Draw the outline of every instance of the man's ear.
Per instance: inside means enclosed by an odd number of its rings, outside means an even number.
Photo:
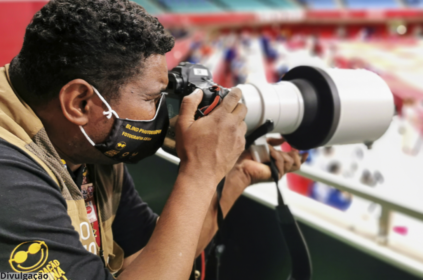
[[[59,100],[61,107],[63,113],[66,119],[78,126],[83,126],[87,124],[89,120],[89,115],[93,113],[92,110],[98,105],[93,103],[93,98],[95,94],[93,89],[91,85],[84,80],[80,79],[75,79],[63,86],[59,94]]]

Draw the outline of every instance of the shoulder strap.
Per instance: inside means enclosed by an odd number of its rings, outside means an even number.
[[[287,246],[291,261],[291,273],[288,280],[310,280],[312,276],[312,266],[307,245],[300,229],[289,208],[284,202],[278,183],[279,181],[278,170],[272,157],[271,156],[269,165],[271,170],[272,177],[276,184],[278,199],[278,204],[275,209],[278,223],[282,233],[282,238]],[[221,232],[223,227],[223,213],[220,206],[220,200],[225,180],[225,177],[219,184],[217,190],[218,206],[217,224],[219,229],[215,237],[215,250],[214,248],[215,258],[210,258],[210,262],[215,263],[216,271],[215,279],[218,280],[219,278],[220,258],[224,251],[223,236]],[[246,150],[260,137],[263,136],[273,130],[273,122],[267,121],[252,133],[246,137]]]
[[[278,183],[278,171],[273,158],[271,158],[270,166],[272,174],[272,178],[275,180],[278,196],[278,204],[275,209],[278,222],[282,233],[282,237],[285,241],[291,258],[291,272],[289,280],[309,280],[312,276],[312,265],[307,245],[301,231],[288,206],[284,202]]]

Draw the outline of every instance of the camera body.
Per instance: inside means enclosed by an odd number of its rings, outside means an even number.
[[[187,62],[181,62],[180,64],[167,73],[169,81],[168,86],[165,91],[168,95],[168,98],[176,100],[176,102],[169,102],[176,105],[170,111],[175,112],[179,112],[179,108],[178,105],[184,96],[191,94],[196,89],[201,89],[203,92],[203,97],[196,115],[196,118],[203,116],[211,112],[214,107],[218,105],[221,101],[229,92],[229,90],[218,85],[213,82],[211,73],[208,68],[200,64],[194,64]],[[207,110],[214,102],[218,103],[215,105],[207,111]],[[172,112],[169,117],[172,117]]]

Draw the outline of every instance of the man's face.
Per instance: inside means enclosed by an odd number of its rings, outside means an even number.
[[[168,74],[166,60],[164,55],[153,55],[142,62],[142,71],[128,82],[119,88],[118,97],[110,101],[109,105],[122,119],[139,120],[150,120],[154,118],[161,94],[167,86],[168,82]],[[72,139],[64,139],[65,136],[60,135],[56,136],[63,139],[58,141],[56,147],[71,160],[76,163],[112,164],[116,162],[103,154],[93,146],[91,146],[78,128],[77,130],[72,132],[68,131],[65,133],[70,133]],[[102,113],[108,109],[98,97],[94,96],[91,101],[93,104],[90,108],[89,117],[89,121],[84,127],[85,131],[96,144],[103,143],[109,136],[115,121],[115,117],[109,119]],[[69,143],[64,146],[63,142]]]

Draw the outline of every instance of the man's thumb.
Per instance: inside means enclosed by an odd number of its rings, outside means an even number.
[[[199,104],[200,104],[201,100],[202,100],[203,94],[202,90],[198,89],[196,89],[193,93],[189,95],[184,97],[181,103],[180,111],[179,116],[179,121],[181,125],[185,128],[191,125],[194,121],[194,117]]]

